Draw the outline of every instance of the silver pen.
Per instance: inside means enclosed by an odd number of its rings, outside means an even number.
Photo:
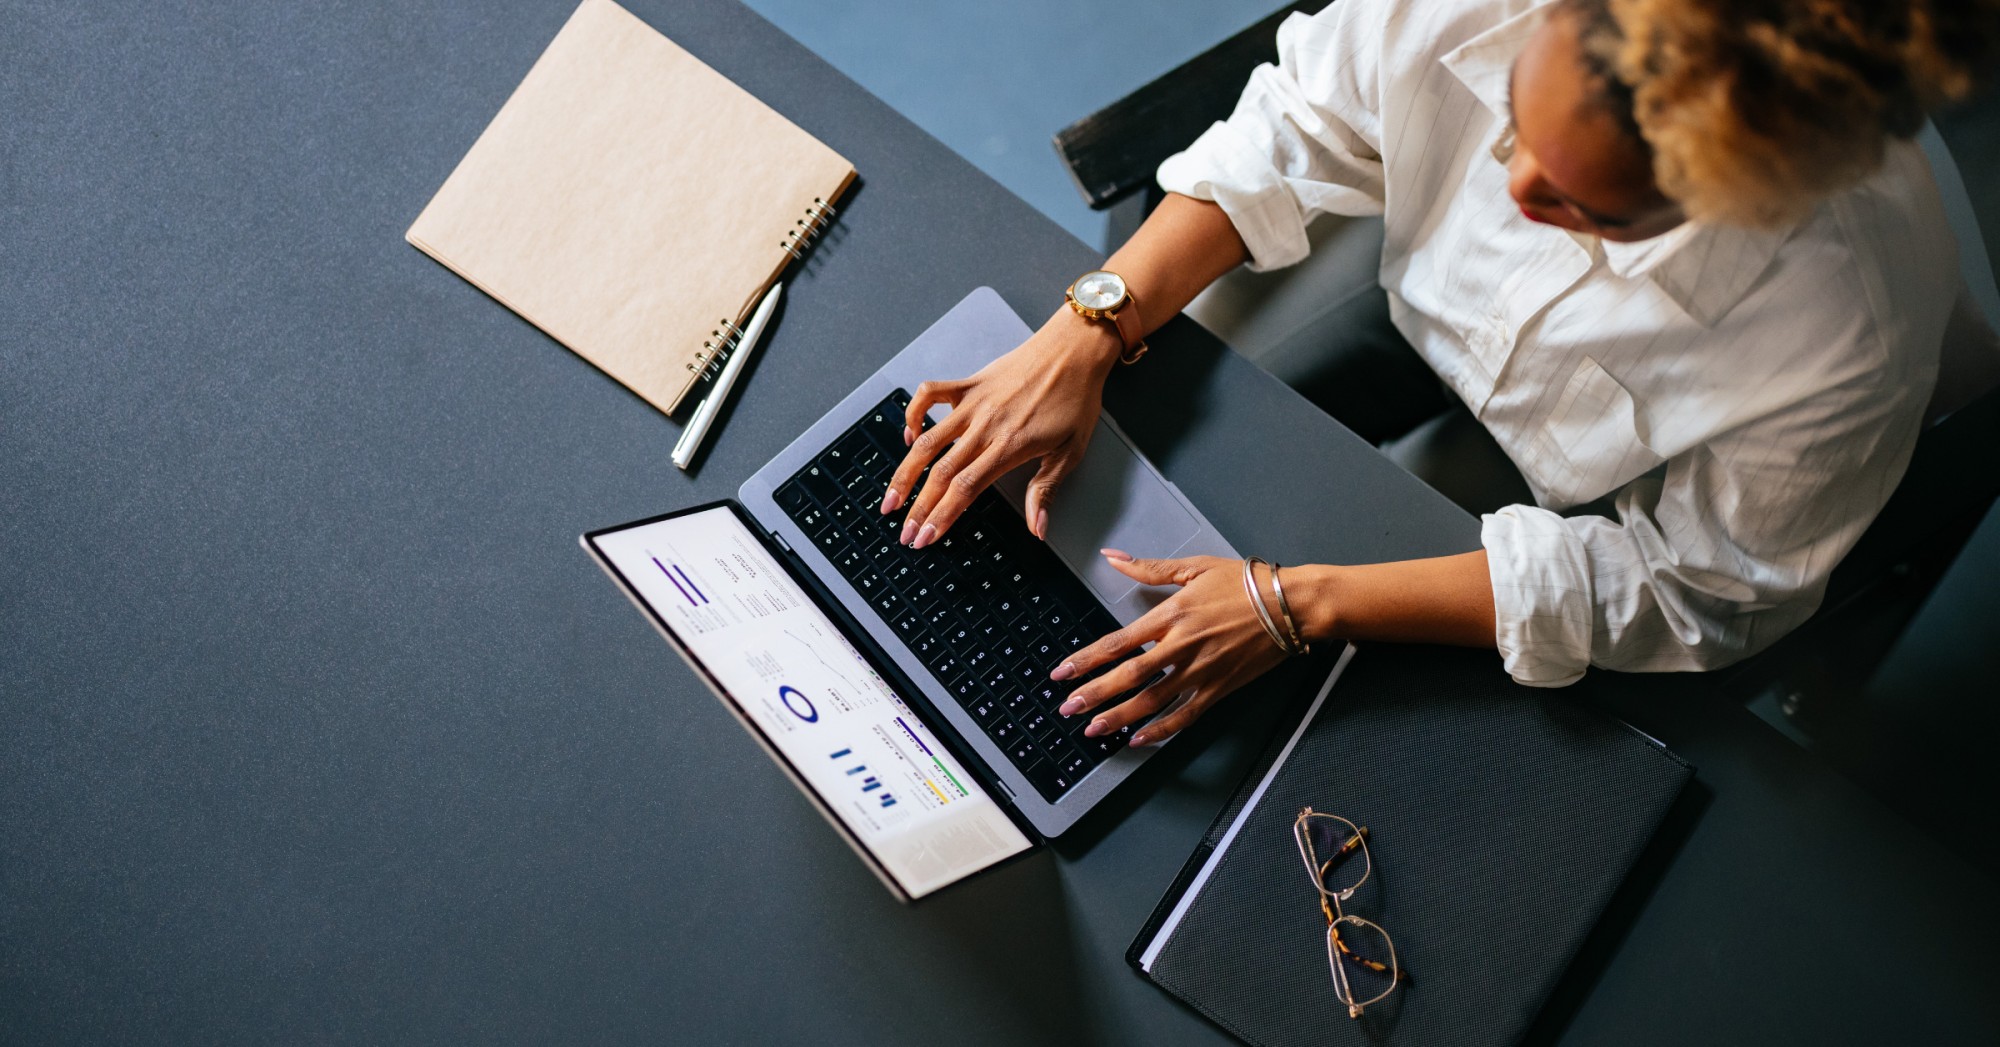
[[[686,470],[747,360],[756,348],[780,298],[784,283],[776,282],[770,289],[756,308],[706,398],[701,401],[672,451],[672,462],[682,470]]]

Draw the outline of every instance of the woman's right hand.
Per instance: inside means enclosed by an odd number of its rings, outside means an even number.
[[[1101,413],[1102,387],[1123,346],[1109,325],[1083,318],[1065,306],[1028,340],[967,379],[922,382],[907,410],[904,440],[911,448],[892,478],[880,510],[886,515],[909,503],[900,541],[921,549],[943,535],[984,489],[1021,464],[1040,458],[1040,467],[1028,487],[1024,515],[1036,537],[1046,539],[1050,501],[1064,478],[1079,464]],[[926,411],[938,403],[952,406],[947,418],[925,430]],[[911,493],[927,465],[932,469],[921,490]]]

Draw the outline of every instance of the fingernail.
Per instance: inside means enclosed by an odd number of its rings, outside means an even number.
[[[1083,710],[1084,704],[1081,699],[1072,698],[1064,703],[1059,709],[1060,715],[1067,717]]]
[[[907,546],[911,544],[914,533],[917,527],[917,521],[913,519],[906,519],[899,540],[901,544]]]
[[[1046,535],[1048,520],[1048,514],[1045,508],[1037,509],[1034,531],[1038,539],[1046,540]]]
[[[1070,679],[1076,675],[1076,670],[1073,663],[1067,661],[1062,663],[1051,672],[1050,679],[1057,681],[1062,681]]]
[[[1082,734],[1087,737],[1097,737],[1110,732],[1105,723],[1101,719],[1094,721],[1087,726]]]
[[[1140,733],[1134,735],[1127,744],[1131,747],[1140,747],[1148,745],[1152,743],[1152,737],[1144,733]]]
[[[928,546],[935,539],[937,532],[933,525],[926,523],[919,532],[912,548],[922,549]]]
[[[903,499],[901,494],[895,488],[890,488],[886,493],[880,508],[881,514],[886,515],[893,512],[901,507]]]
[[[1130,554],[1120,550],[1112,548],[1105,548],[1100,550],[1100,554],[1113,561],[1129,562],[1134,559]]]
[[[906,447],[913,444],[915,437],[915,431],[910,427],[906,426],[903,431],[903,439]]]

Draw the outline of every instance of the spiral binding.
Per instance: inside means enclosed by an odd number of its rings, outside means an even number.
[[[717,373],[740,343],[743,332],[734,322],[723,318],[703,343],[703,348],[686,367],[691,372],[698,372],[698,378],[708,379]],[[815,197],[802,218],[795,223],[796,228],[787,232],[781,246],[795,260],[802,260],[805,252],[822,235],[837,213],[835,208],[822,198]]]
[[[802,260],[805,252],[824,232],[837,213],[834,207],[821,198],[815,197],[812,205],[806,209],[804,217],[795,223],[795,228],[787,232],[781,246],[796,260]]]
[[[690,372],[699,372],[699,377],[705,379],[719,371],[741,339],[742,331],[729,319],[718,320],[718,327],[711,331],[711,338],[704,341],[703,348],[686,367]]]

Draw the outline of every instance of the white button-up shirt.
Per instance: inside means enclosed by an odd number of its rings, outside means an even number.
[[[1256,69],[1233,115],[1159,168],[1163,188],[1220,204],[1245,242],[1256,270],[1292,265],[1307,254],[1306,222],[1317,213],[1383,214],[1387,231],[1379,275],[1398,329],[1492,433],[1529,483],[1538,504],[1510,506],[1482,519],[1498,621],[1496,641],[1509,672],[1523,684],[1566,685],[1592,664],[1622,670],[1696,670],[1723,665],[1770,644],[1817,609],[1828,575],[1879,511],[1904,471],[1934,382],[1940,341],[1957,283],[1954,242],[1922,151],[1897,142],[1877,176],[1822,205],[1798,227],[1773,233],[1691,223],[1640,244],[1611,243],[1526,220],[1508,194],[1504,160],[1511,145],[1507,85],[1512,63],[1547,12],[1538,0],[1341,0],[1316,16],[1293,15],[1278,32],[1279,62]],[[1616,519],[1557,513],[1616,492]]]

